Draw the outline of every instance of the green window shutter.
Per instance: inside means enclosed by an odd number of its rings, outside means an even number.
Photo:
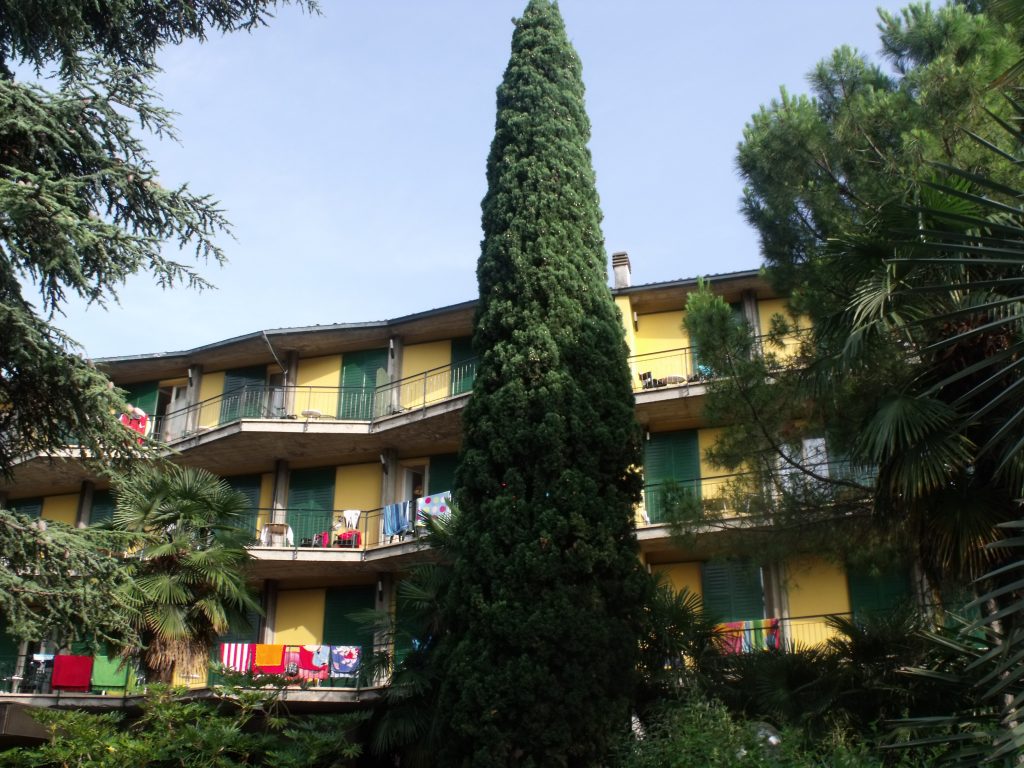
[[[258,611],[253,610],[246,613],[244,622],[238,621],[232,623],[228,632],[219,638],[219,643],[255,643],[259,642],[259,633],[261,622],[261,617]],[[220,660],[216,655],[213,659]]]
[[[350,420],[370,420],[373,410],[373,402],[378,370],[387,368],[387,349],[376,349],[344,353],[341,377],[341,390],[339,401],[338,418]]]
[[[37,518],[41,517],[43,502],[42,498],[30,498],[8,502],[7,507],[12,510],[26,516],[33,518]]]
[[[241,493],[246,497],[247,505],[247,510],[245,518],[237,523],[238,527],[248,531],[254,538],[257,534],[256,525],[258,516],[261,485],[261,475],[246,475],[223,478],[233,490]]]
[[[151,381],[153,382],[138,383],[124,386],[127,393],[127,402],[151,416],[156,414],[159,391],[159,381]]]
[[[242,418],[261,418],[264,414],[263,406],[266,395],[266,366],[255,366],[253,367],[229,370],[225,372],[224,391],[221,403],[220,422],[222,424]]]
[[[704,609],[712,617],[723,622],[746,621],[765,617],[764,597],[761,568],[751,562],[742,560],[705,562],[702,567],[702,594]]]
[[[429,458],[427,494],[434,494],[452,490],[454,485],[454,476],[456,467],[458,463],[458,455],[453,453],[433,456]]]
[[[878,570],[852,566],[847,569],[847,574],[851,609],[855,618],[873,613],[884,613],[905,604],[912,599],[912,590],[909,572],[905,567],[897,565]]]
[[[329,645],[348,645],[361,647],[361,670],[366,670],[368,656],[373,652],[373,630],[353,617],[353,613],[375,609],[374,586],[364,586],[327,588],[325,599],[325,612],[323,626],[323,643]]]
[[[93,525],[106,524],[111,522],[115,508],[115,501],[111,490],[103,490],[101,491],[94,491],[92,499],[92,504],[89,517],[89,524]]]
[[[471,391],[475,380],[476,360],[472,347],[472,337],[461,337],[451,340],[452,353],[451,368],[451,396],[457,395]]]
[[[663,518],[665,507],[666,484],[672,484],[679,490],[699,498],[700,490],[700,455],[697,430],[688,430],[675,432],[653,433],[645,443],[644,466],[646,510],[651,522],[658,522]]]
[[[336,470],[332,467],[291,471],[288,498],[287,524],[291,526],[296,544],[301,545],[305,539],[311,540],[316,534],[331,530],[333,514],[334,486]]]

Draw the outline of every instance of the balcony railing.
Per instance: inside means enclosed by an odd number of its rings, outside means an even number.
[[[636,519],[639,526],[667,523],[715,525],[734,520],[746,525],[756,521],[766,522],[776,508],[834,508],[839,505],[858,505],[873,485],[877,473],[872,469],[841,460],[799,462],[811,475],[786,465],[771,476],[748,473],[730,474],[649,484],[645,486]]]
[[[312,549],[353,550],[364,551],[415,539],[426,531],[422,519],[417,516],[415,503],[411,501],[372,510],[300,509],[291,508],[277,511],[278,522],[272,522],[272,511],[266,508],[250,511],[247,527],[253,534],[253,546]],[[438,498],[444,494],[432,494]]]
[[[241,419],[289,419],[369,422],[399,413],[425,408],[471,391],[475,375],[476,360],[443,366],[403,379],[373,387],[267,386],[249,386],[218,395],[191,406],[169,412],[153,420],[148,434],[164,442],[168,442],[207,431]]]
[[[758,618],[747,621],[738,621],[721,624],[716,627],[718,648],[725,654],[754,652],[765,650],[792,651],[824,647],[831,638],[839,634],[829,623],[827,614],[796,617],[774,618]]]
[[[375,389],[373,405],[373,418],[377,419],[408,411],[421,409],[471,391],[476,374],[476,359],[455,364],[438,367],[419,374],[379,386]]]
[[[704,382],[712,377],[712,372],[709,367],[700,363],[696,349],[688,347],[631,356],[628,358],[632,379],[633,391],[639,391]]]

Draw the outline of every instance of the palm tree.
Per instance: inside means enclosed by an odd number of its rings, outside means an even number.
[[[246,622],[245,616],[261,610],[246,582],[248,532],[240,527],[248,506],[245,497],[205,470],[168,465],[144,468],[118,483],[113,527],[140,534],[142,545],[132,556],[131,600],[139,607],[134,620],[144,644],[140,658],[151,680],[169,683],[175,672],[190,674],[203,670],[217,637]]]

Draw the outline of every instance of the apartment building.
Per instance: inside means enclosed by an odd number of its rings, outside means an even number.
[[[401,612],[394,588],[411,565],[433,556],[419,541],[421,514],[437,512],[452,484],[460,441],[461,412],[472,392],[475,364],[470,342],[475,303],[464,303],[383,321],[260,331],[185,351],[112,358],[98,361],[116,384],[129,392],[134,411],[121,417],[128,426],[168,445],[171,461],[209,469],[249,498],[254,580],[266,613],[252,629],[224,641],[300,646],[321,645],[360,647],[367,653],[373,640],[350,614],[366,607]],[[769,562],[711,556],[728,549],[729,530],[707,529],[681,541],[664,521],[665,489],[685,489],[704,504],[718,504],[723,519],[743,520],[743,509],[730,509],[726,489],[734,479],[709,463],[705,454],[722,426],[708,423],[702,412],[709,372],[702,367],[682,325],[687,294],[698,286],[695,279],[632,286],[628,256],[615,254],[613,294],[623,319],[633,377],[637,418],[645,433],[645,495],[636,515],[640,557],[652,572],[662,572],[674,587],[701,593],[707,608],[736,630],[737,648],[823,642],[829,634],[823,616],[871,609],[912,592],[907,574],[865,574],[823,558],[803,556]],[[109,487],[78,458],[36,457],[19,463],[0,494],[7,507],[80,527],[109,519],[114,506]],[[715,275],[711,285],[758,334],[767,334],[774,314],[786,314],[786,304],[756,271]],[[0,632],[0,691],[17,692],[35,652],[48,650],[17,644]],[[302,695],[317,699],[352,700],[371,683],[354,676]],[[201,676],[179,682],[201,688],[208,681]],[[806,447],[820,454],[828,448],[811,440]]]

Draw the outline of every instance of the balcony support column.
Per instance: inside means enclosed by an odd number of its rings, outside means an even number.
[[[381,493],[382,503],[385,505],[402,501],[399,497],[400,490],[399,485],[401,480],[396,449],[386,448],[381,451],[382,469],[382,482]]]
[[[258,643],[272,644],[274,640],[276,619],[276,609],[278,590],[278,584],[276,580],[267,579],[263,584],[261,600],[264,616],[260,623],[258,638]]]
[[[84,480],[81,484],[76,515],[76,527],[81,528],[86,528],[90,524],[95,488],[95,483],[89,480]]]
[[[287,354],[286,361],[287,369],[283,372],[284,392],[284,413],[293,415],[298,413],[295,407],[298,361],[298,352],[293,350]]]
[[[184,430],[184,434],[192,434],[198,429],[200,413],[199,405],[200,399],[200,389],[203,370],[202,365],[197,364],[189,367],[188,372],[188,379],[186,391],[186,406],[188,410]]]
[[[271,523],[286,523],[287,519],[288,490],[290,466],[287,460],[277,459],[275,463],[273,482],[271,517]]]
[[[389,339],[389,347],[387,361],[387,368],[388,380],[392,383],[400,381],[402,369],[403,349],[403,343],[401,337],[392,335]],[[384,413],[398,413],[401,406],[401,386],[394,386],[389,388],[389,402],[380,404],[385,407]]]
[[[744,290],[741,296],[742,309],[744,317],[749,324],[754,334],[759,335],[760,331],[757,295],[754,290]]]

